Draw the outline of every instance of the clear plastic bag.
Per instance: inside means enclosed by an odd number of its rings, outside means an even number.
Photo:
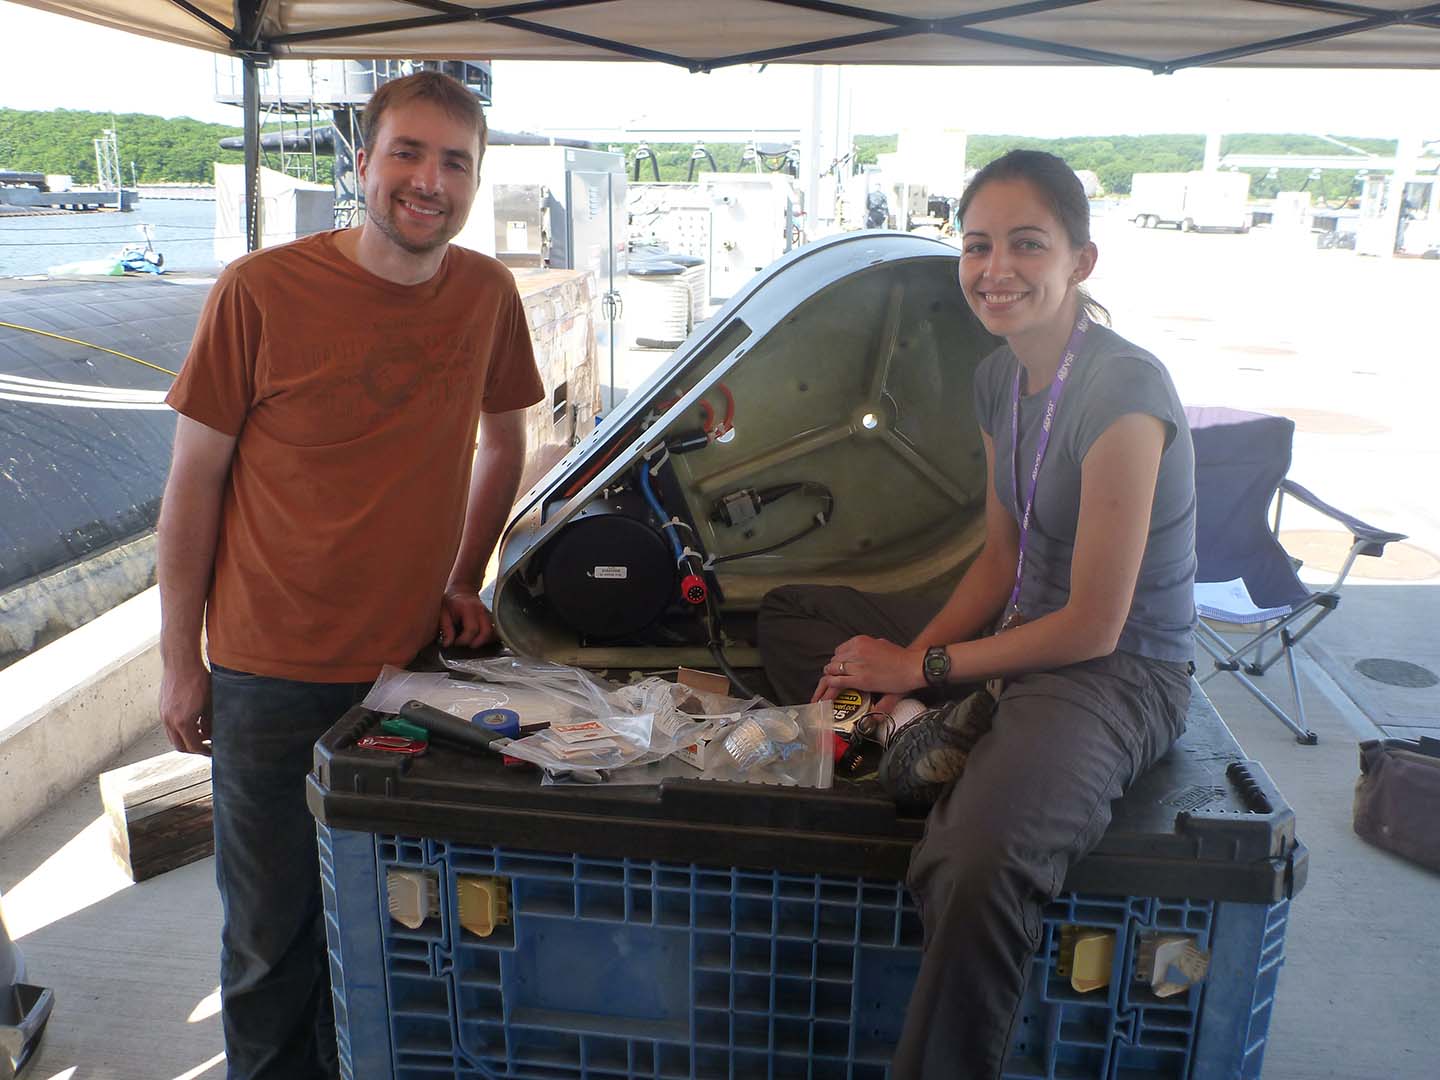
[[[601,782],[607,777],[602,774],[637,761],[651,751],[653,717],[649,714],[604,717],[558,725],[514,741],[505,746],[503,753],[541,767],[550,781],[564,777],[581,782]]]
[[[451,714],[468,719],[476,713],[490,708],[509,707],[519,710],[519,696],[504,688],[450,678],[444,672],[412,672],[387,664],[362,702],[363,706],[376,712],[398,713],[403,704],[411,700],[418,700]],[[538,704],[549,704],[533,695],[522,695]]]
[[[673,730],[663,732],[661,716],[657,714],[651,752],[620,768],[606,772],[605,777],[547,775],[543,783],[596,782],[599,778],[612,785],[657,784],[667,779],[699,779],[771,784],[825,789],[832,786],[834,771],[833,736],[833,707],[829,702],[799,707],[758,709],[712,716],[672,714]],[[694,746],[699,751],[702,768],[676,755],[676,751]]]
[[[647,764],[661,760],[694,743],[716,726],[751,708],[760,698],[742,700],[703,691],[654,677],[616,689],[610,696],[617,709],[648,713],[654,716],[651,747],[648,755],[635,764]]]
[[[566,716],[583,714],[594,717],[608,716],[616,711],[612,698],[613,688],[582,669],[531,658],[514,656],[457,659],[441,656],[447,668],[482,680],[486,683],[522,687],[529,691],[549,697]]]
[[[740,699],[699,690],[679,683],[652,676],[614,690],[607,695],[612,702],[623,707],[628,711],[662,713],[672,710],[692,716],[715,716],[746,711],[764,701],[759,697]]]
[[[832,786],[834,765],[833,742],[833,706],[826,701],[812,705],[761,709],[742,714],[712,735],[700,776],[704,779],[776,784],[824,789]]]
[[[668,776],[731,780],[827,788],[833,779],[833,710],[823,705],[786,708],[752,708],[764,699],[735,699],[652,677],[624,687],[612,687],[581,669],[524,657],[445,659],[446,667],[480,681],[386,666],[362,704],[377,712],[395,713],[412,698],[467,719],[484,710],[503,707],[517,711],[522,728],[546,728],[510,743],[505,753],[543,768],[545,783],[657,783]],[[681,750],[704,746],[703,768],[674,756]],[[565,738],[587,722],[599,726],[592,739]]]

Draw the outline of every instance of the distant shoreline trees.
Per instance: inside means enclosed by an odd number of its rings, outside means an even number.
[[[219,150],[220,139],[241,134],[241,128],[183,118],[169,119],[143,114],[117,114],[71,110],[31,111],[0,108],[0,169],[70,174],[78,185],[96,180],[93,141],[105,128],[117,131],[121,168],[127,182],[213,184],[213,162],[243,162],[242,152]],[[1094,171],[1108,195],[1128,194],[1133,173],[1198,170],[1203,160],[1204,136],[1189,134],[1162,134],[1040,138],[998,135],[970,135],[967,143],[968,166],[975,169],[1014,147],[1048,150],[1064,158],[1074,168]],[[1223,139],[1224,152],[1333,154],[1339,149],[1333,143],[1313,135],[1232,134]],[[689,170],[693,143],[649,144],[665,181],[684,181]],[[1307,170],[1281,170],[1273,180],[1261,169],[1252,171],[1252,197],[1271,197],[1278,190],[1297,190],[1306,184]],[[873,164],[878,154],[895,151],[899,139],[894,135],[860,135],[855,137],[856,165]],[[1333,200],[1350,194],[1355,170],[1330,170],[1309,188]],[[739,170],[744,143],[708,143],[707,147],[722,172]],[[1392,140],[1342,136],[1343,141],[1366,151],[1385,155],[1396,151]],[[613,148],[626,154],[627,172],[632,168],[636,143],[614,144]],[[935,194],[958,195],[964,178],[956,177],[955,190]],[[648,162],[640,174],[643,181],[652,176]]]

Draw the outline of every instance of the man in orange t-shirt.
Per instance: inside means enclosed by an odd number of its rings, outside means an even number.
[[[314,741],[363,695],[384,663],[405,664],[431,640],[474,646],[494,636],[478,590],[522,473],[525,410],[543,396],[522,306],[511,273],[492,258],[448,244],[463,226],[476,193],[486,125],[479,102],[457,81],[427,72],[385,84],[368,103],[357,165],[368,211],[364,227],[320,234],[239,259],[222,273],[207,301],[189,356],[167,400],[181,415],[158,530],[162,611],[160,712],[171,743],[181,751],[212,754],[217,881],[222,901],[221,1002],[230,1080],[335,1077],[337,1068],[314,827],[303,797]],[[202,627],[211,666],[202,661]]]

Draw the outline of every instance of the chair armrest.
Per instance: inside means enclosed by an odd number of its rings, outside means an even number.
[[[1287,478],[1282,480],[1279,487],[1280,491],[1298,500],[1302,503],[1344,525],[1356,540],[1367,543],[1367,548],[1362,550],[1361,554],[1376,556],[1383,554],[1385,544],[1405,540],[1407,535],[1378,529],[1325,503],[1307,489]]]

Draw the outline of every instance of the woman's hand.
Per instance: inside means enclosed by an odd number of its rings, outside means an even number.
[[[923,650],[908,649],[881,638],[857,636],[842,643],[824,668],[824,672],[811,699],[812,703],[834,698],[840,690],[851,689],[889,694],[900,694],[923,686]]]

